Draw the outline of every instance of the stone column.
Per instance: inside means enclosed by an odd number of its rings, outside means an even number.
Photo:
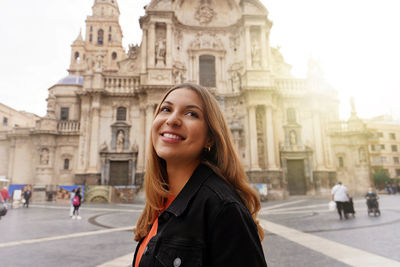
[[[268,106],[266,108],[266,112],[265,116],[266,120],[266,131],[267,145],[268,165],[268,169],[276,169],[277,167],[276,163],[275,150],[275,146],[274,129],[272,111],[272,107]]]
[[[151,22],[149,27],[148,34],[148,67],[152,68],[153,67],[155,66],[155,23],[153,22]]]
[[[313,125],[314,143],[316,159],[316,164],[317,169],[321,168],[323,163],[323,152],[322,148],[321,131],[321,126],[320,121],[319,114],[317,110],[314,110],[312,120],[313,118]]]
[[[89,98],[88,96],[81,96],[81,111],[80,130],[79,145],[77,168],[76,173],[82,173],[86,170],[87,166],[88,159],[89,141],[90,136],[89,121],[90,117],[89,116],[90,103]]]
[[[92,113],[91,120],[92,121],[91,126],[90,142],[89,167],[88,172],[91,173],[97,173],[98,146],[99,142],[98,142],[100,123],[100,96],[101,95],[97,94],[93,96],[91,109]]]
[[[145,159],[146,155],[146,150],[147,148],[145,144],[146,144],[146,113],[145,109],[141,107],[140,109],[139,126],[138,128],[142,131],[139,133],[138,144],[137,168],[139,172],[144,172]]]
[[[141,47],[143,50],[141,51],[146,51],[147,49],[147,39],[148,31],[145,27],[143,30],[142,42]],[[142,60],[141,69],[141,73],[146,73],[147,59],[147,53],[141,53]]]
[[[267,48],[266,31],[266,26],[262,26],[261,29],[261,65],[263,70],[267,69]]]
[[[146,112],[145,133],[145,150],[147,150],[149,145],[150,137],[150,133],[153,120],[154,112],[154,107],[152,104],[148,104],[146,108]]]
[[[249,115],[249,123],[250,143],[250,166],[251,170],[258,170],[260,169],[259,165],[258,156],[257,134],[256,119],[256,107],[251,105],[248,109]]]
[[[245,39],[246,55],[247,69],[251,68],[252,66],[251,49],[251,41],[250,32],[250,28],[251,27],[247,26],[245,28]]]
[[[172,35],[171,24],[169,23],[167,23],[166,32],[166,64],[167,68],[171,68],[172,66]]]

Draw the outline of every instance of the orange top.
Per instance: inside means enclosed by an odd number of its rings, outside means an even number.
[[[135,267],[138,267],[142,256],[144,252],[144,251],[148,244],[151,238],[155,236],[157,234],[158,224],[158,217],[157,217],[154,222],[150,231],[141,244],[138,250],[136,259],[135,263]],[[169,206],[173,201],[175,198],[175,196],[171,196],[173,197],[168,197],[164,207],[160,212],[160,214],[169,207]]]

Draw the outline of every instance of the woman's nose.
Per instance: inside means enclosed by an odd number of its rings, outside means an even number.
[[[166,124],[169,126],[180,126],[181,124],[181,119],[180,119],[178,114],[175,112],[171,113],[170,114],[170,115],[166,121]]]

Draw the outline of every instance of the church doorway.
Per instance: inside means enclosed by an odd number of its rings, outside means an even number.
[[[304,160],[287,160],[287,170],[288,190],[290,195],[305,195],[306,193],[306,184],[304,168]]]
[[[129,161],[110,161],[110,176],[109,185],[128,185],[129,183]]]

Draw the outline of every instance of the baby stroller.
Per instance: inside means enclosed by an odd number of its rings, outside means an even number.
[[[355,215],[355,211],[354,208],[353,199],[350,197],[348,202],[345,202],[344,207],[344,212],[346,219],[350,213],[354,219]]]
[[[367,201],[368,212],[368,216],[371,216],[372,213],[375,216],[380,216],[381,214],[379,207],[378,198],[379,198],[376,194],[372,192],[368,192],[365,197]]]

